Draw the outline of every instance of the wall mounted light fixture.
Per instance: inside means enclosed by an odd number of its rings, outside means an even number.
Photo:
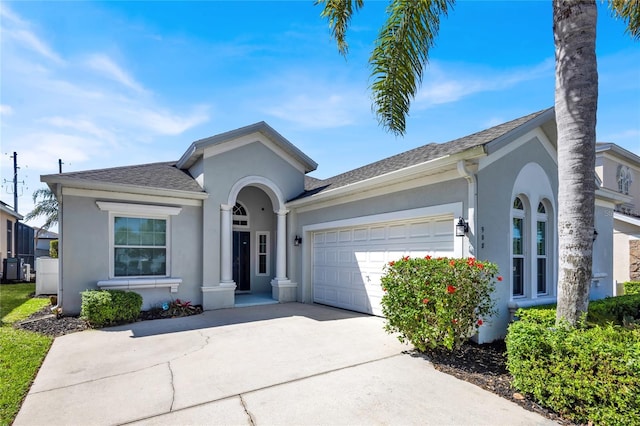
[[[300,236],[296,235],[294,239],[294,245],[296,246],[300,246],[302,242],[302,238]]]
[[[468,223],[461,217],[459,217],[459,221],[456,225],[456,236],[460,237],[464,237],[468,231],[469,230]]]

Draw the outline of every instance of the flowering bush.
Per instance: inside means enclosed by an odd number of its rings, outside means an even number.
[[[382,310],[386,319],[385,330],[390,333],[397,332],[402,342],[409,341],[418,349],[423,351],[429,348],[443,347],[450,350],[458,348],[467,339],[472,336],[489,317],[495,314],[494,305],[491,296],[494,289],[494,280],[502,281],[498,275],[497,265],[487,262],[480,262],[473,258],[461,259],[440,258],[434,259],[429,256],[423,258],[414,258],[404,257],[400,260],[390,262],[385,268],[385,274],[381,281],[384,293],[382,300]]]

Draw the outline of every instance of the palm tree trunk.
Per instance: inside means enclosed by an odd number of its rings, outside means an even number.
[[[595,52],[596,24],[597,12],[595,1],[553,0],[553,17],[556,63],[555,107],[558,135],[558,217],[559,259],[557,320],[565,319],[573,326],[588,307],[589,293],[592,274],[592,258],[595,199],[595,135],[598,87],[597,62]]]

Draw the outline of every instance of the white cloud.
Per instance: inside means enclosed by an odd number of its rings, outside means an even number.
[[[476,69],[468,64],[463,67],[453,64],[437,62],[431,64],[425,75],[425,83],[416,96],[415,107],[419,109],[441,104],[455,102],[477,93],[506,90],[522,83],[545,77],[554,72],[554,62],[551,58],[533,67],[502,71],[482,69]]]
[[[345,126],[354,123],[353,105],[347,96],[333,93],[323,96],[311,96],[303,94],[279,101],[279,105],[266,109],[265,112],[269,114],[284,120],[293,122],[306,128],[332,128]]]
[[[204,106],[200,106],[195,108],[191,114],[184,116],[180,116],[171,112],[149,109],[139,109],[132,112],[137,123],[143,125],[146,129],[158,134],[167,135],[178,135],[195,126],[205,122],[209,120],[208,107]]]
[[[90,135],[91,135],[103,140],[112,140],[114,136],[111,132],[105,130],[99,127],[91,121],[84,119],[73,119],[57,116],[55,117],[48,117],[41,120],[41,122],[59,128],[73,130]]]
[[[144,88],[132,77],[124,70],[107,56],[103,54],[93,54],[87,61],[87,66],[99,72],[108,78],[117,82],[138,92],[144,92]]]
[[[9,105],[4,104],[0,104],[0,115],[9,115],[13,114],[13,108]]]

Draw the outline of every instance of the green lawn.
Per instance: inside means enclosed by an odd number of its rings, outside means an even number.
[[[51,337],[45,336],[32,332],[13,329],[12,324],[25,318],[49,304],[49,300],[41,298],[35,299],[31,297],[35,289],[35,284],[7,284],[0,286],[0,383],[2,383],[2,392],[0,392],[0,425],[10,425],[14,419],[27,392],[53,340]]]

